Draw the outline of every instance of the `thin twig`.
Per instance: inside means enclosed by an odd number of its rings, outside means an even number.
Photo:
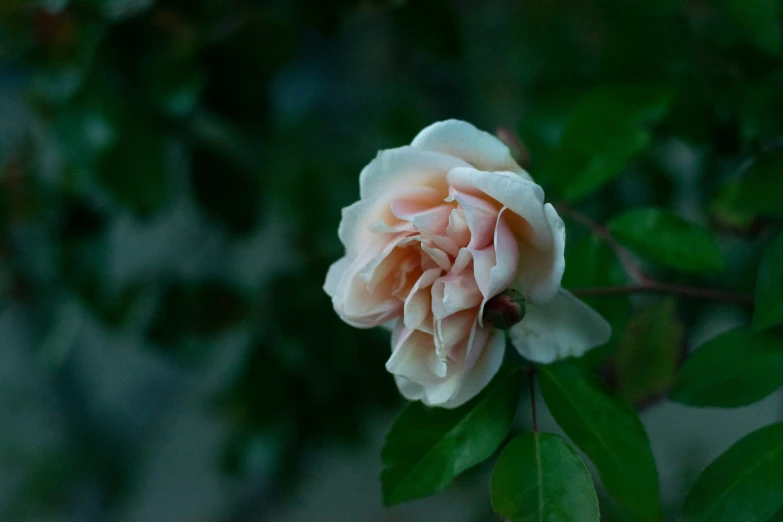
[[[753,296],[710,289],[665,284],[654,282],[647,282],[642,284],[623,286],[574,289],[570,290],[574,295],[581,297],[616,295],[639,293],[655,293],[676,295],[699,298],[717,301],[732,302],[747,305],[753,305],[754,300]]]
[[[660,283],[646,276],[627,250],[615,240],[606,227],[598,223],[591,218],[565,204],[557,204],[558,211],[591,230],[594,234],[611,248],[629,276],[637,284],[624,286],[575,289],[571,292],[579,297],[615,295],[638,293],[654,293],[678,295],[720,301],[752,305],[754,300],[751,295],[739,294],[717,290]]]
[[[530,155],[525,145],[514,132],[509,129],[504,127],[501,127],[496,130],[496,134],[499,139],[508,146],[514,158],[523,169],[528,170],[530,167]]]
[[[556,205],[558,212],[569,217],[592,231],[597,237],[605,242],[615,254],[630,277],[636,282],[640,284],[647,284],[652,281],[646,276],[638,265],[633,260],[627,250],[618,243],[604,226],[598,223],[588,216],[578,211],[563,203]]]

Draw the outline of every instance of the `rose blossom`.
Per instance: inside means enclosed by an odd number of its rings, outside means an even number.
[[[487,301],[510,288],[521,293],[525,301],[525,317],[508,331],[513,345],[527,360],[543,363],[579,354],[608,340],[611,326],[593,310],[559,286],[564,270],[565,226],[552,205],[544,202],[543,189],[513,160],[506,146],[493,136],[461,121],[449,120],[433,124],[420,132],[409,146],[382,151],[360,174],[360,200],[344,209],[338,232],[346,254],[330,267],[324,287],[340,317],[348,324],[365,329],[392,322],[392,354],[385,366],[406,398],[444,407],[457,407],[476,395],[490,381],[501,365],[505,349],[505,335],[482,318]]]

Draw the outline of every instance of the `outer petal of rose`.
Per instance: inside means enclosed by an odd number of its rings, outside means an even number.
[[[362,200],[372,200],[385,197],[398,187],[423,186],[432,187],[444,191],[444,198],[447,192],[445,177],[448,171],[459,166],[469,166],[466,162],[455,157],[440,153],[408,146],[380,151],[374,160],[365,167],[360,174],[360,196]]]
[[[436,348],[440,342],[442,347],[440,357],[446,357],[449,351],[459,343],[468,340],[473,326],[476,320],[476,315],[475,310],[464,310],[447,316],[443,319],[436,322]]]
[[[337,292],[339,283],[344,273],[351,263],[351,259],[346,256],[344,256],[330,266],[326,278],[323,288],[329,297],[334,297]]]
[[[535,304],[548,303],[556,294],[559,289],[565,267],[565,259],[564,255],[566,235],[565,225],[552,205],[547,203],[544,208],[545,215],[553,238],[552,248],[546,251],[537,250],[523,241],[518,241],[519,255],[519,261],[517,273],[513,286],[521,291],[527,300]],[[513,215],[507,215],[512,227],[514,227],[514,218],[521,219]]]
[[[335,310],[346,323],[359,328],[371,328],[389,320],[402,312],[402,302],[390,295],[386,296],[370,291],[368,285],[375,274],[375,269],[382,264],[383,259],[394,250],[394,246],[406,239],[399,236],[395,241],[385,244],[379,241],[370,244],[359,257],[352,259],[348,265],[342,264],[332,268],[327,275],[327,291],[333,290],[332,301]],[[341,269],[343,271],[338,280],[337,275]]]
[[[366,286],[355,273],[352,278],[348,273],[352,270],[348,268],[338,284],[338,290],[332,300],[334,308],[343,321],[352,326],[359,328],[372,328],[393,319],[402,313],[403,303],[396,299],[380,299],[366,291]],[[346,294],[351,296],[346,300]]]
[[[611,326],[603,317],[583,302],[565,290],[560,290],[550,302],[542,305],[528,305],[523,320],[510,329],[509,333],[513,345],[524,357],[531,361],[545,364],[571,356],[579,356],[588,350],[606,343],[611,335]]]
[[[531,178],[513,159],[506,145],[494,136],[478,129],[471,124],[460,120],[447,120],[432,124],[421,131],[413,140],[412,146],[420,149],[436,151],[463,159],[477,168],[484,170],[507,170],[515,173],[527,179]]]
[[[346,255],[351,256],[357,256],[361,251],[363,246],[373,239],[373,232],[369,229],[379,217],[371,215],[375,202],[364,200],[360,200],[342,209],[342,216],[341,221],[338,227],[338,236],[346,250]]]
[[[391,189],[380,198],[370,199],[362,199],[342,209],[342,218],[338,228],[338,236],[345,247],[347,255],[355,257],[360,253],[366,244],[377,239],[378,234],[393,235],[402,231],[415,231],[413,225],[404,221],[396,223],[400,219],[394,216],[391,206],[397,201],[402,202],[408,202],[412,205],[416,205],[422,210],[441,204],[443,199],[442,192],[431,187],[417,186],[400,186]],[[447,222],[447,217],[442,218]]]
[[[410,401],[416,401],[424,399],[424,387],[421,385],[399,375],[394,375],[395,382],[402,396]]]
[[[489,338],[485,343],[482,353],[473,366],[466,374],[463,378],[461,387],[455,396],[442,406],[448,408],[458,407],[474,397],[485,387],[500,369],[504,357],[505,349],[505,336],[501,333],[497,331],[492,331]]]
[[[447,375],[447,364],[439,359],[436,354],[432,335],[416,330],[411,330],[398,323],[396,327],[402,330],[396,335],[397,341],[391,356],[387,361],[386,368],[392,374],[404,377],[409,380],[424,385],[435,384]]]
[[[456,168],[448,173],[448,183],[456,190],[477,195],[485,195],[495,200],[525,220],[529,224],[529,229],[524,231],[524,237],[519,238],[538,250],[545,251],[550,249],[552,244],[551,231],[544,212],[544,194],[543,189],[532,181],[521,178],[512,172],[487,172],[469,168]]]
[[[470,370],[464,371],[450,366],[449,373],[446,378],[436,383],[425,385],[419,384],[399,375],[395,375],[395,380],[401,394],[408,400],[420,400],[428,406],[437,406],[447,408],[457,408],[474,397],[486,386],[498,371],[502,363],[505,350],[505,337],[497,332],[485,332],[481,340],[483,344],[481,355]]]

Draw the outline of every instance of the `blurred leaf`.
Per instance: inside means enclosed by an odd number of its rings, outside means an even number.
[[[129,112],[120,129],[118,140],[100,157],[99,164],[98,177],[117,202],[130,208],[139,216],[148,217],[156,213],[168,197],[168,172],[165,146],[165,137],[160,127],[153,121],[139,114],[133,114]]]
[[[749,230],[756,221],[755,216],[751,213],[739,209],[737,203],[739,197],[743,189],[741,180],[735,179],[725,184],[715,196],[711,199],[709,208],[711,220],[713,219],[721,226],[739,230],[744,232]]]
[[[781,8],[778,0],[721,0],[717,4],[734,23],[744,32],[746,37],[757,47],[761,50],[773,54],[781,54]]]
[[[630,211],[615,217],[608,224],[609,230],[619,242],[630,248],[639,255],[653,262],[672,268],[689,271],[722,271],[725,267],[725,260],[710,232],[681,218],[670,211],[654,208],[645,208]]]
[[[739,211],[744,213],[777,216],[783,216],[783,206],[780,201],[780,194],[783,189],[783,148],[778,148],[775,152],[760,157],[750,165],[740,181],[736,196],[732,205]]]
[[[502,451],[495,465],[492,477],[491,492],[493,509],[505,520],[512,522],[539,522],[543,520],[556,520],[560,522],[596,522],[600,521],[598,501],[589,471],[579,455],[558,435],[534,432],[518,435]]]
[[[783,522],[783,508],[777,512],[777,513],[767,520],[767,522]]]
[[[191,162],[191,182],[196,199],[207,215],[233,232],[239,234],[247,234],[256,227],[260,210],[260,180],[251,167],[225,151],[207,144],[200,144],[193,151]]]
[[[540,387],[547,406],[560,427],[593,462],[607,491],[630,511],[645,521],[661,520],[658,479],[655,463],[645,431],[638,417],[631,407],[619,397],[613,395],[597,377],[587,369],[567,363],[557,363],[539,367]]]
[[[683,522],[763,522],[767,520],[783,507],[783,424],[777,423],[757,430],[739,440],[707,467],[699,477],[686,498],[683,515]]]
[[[121,115],[122,100],[114,91],[99,82],[88,82],[85,88],[67,104],[56,113],[54,123],[60,147],[71,166],[90,173],[102,155],[117,145],[123,122]]]
[[[176,283],[169,286],[161,300],[155,319],[148,333],[155,341],[171,344],[175,344],[189,336],[208,336],[219,332],[238,322],[247,315],[249,304],[245,297],[236,289],[222,282],[206,280],[195,284]]]
[[[106,18],[119,21],[137,15],[141,13],[153,5],[154,0],[80,0],[80,3],[99,9]]]
[[[97,20],[86,16],[78,16],[68,10],[56,13],[38,11],[36,18],[37,40],[40,45],[41,58],[34,63],[35,70],[31,83],[32,91],[36,97],[51,103],[63,103],[77,93],[94,65],[95,58],[107,28]]]
[[[741,134],[746,141],[763,140],[776,140],[783,132],[783,121],[779,118],[771,118],[770,115],[783,113],[783,97],[779,96],[783,89],[783,70],[777,69],[758,81],[753,82],[741,100],[742,106],[740,114],[741,122]]]
[[[753,320],[753,329],[759,331],[783,323],[783,272],[783,233],[780,233],[767,248],[761,260],[757,275],[755,295],[755,306]]]
[[[562,281],[562,286],[570,290],[583,288],[619,286],[625,283],[627,276],[615,254],[604,241],[594,235],[590,234],[575,245],[566,247],[566,268]],[[614,351],[628,321],[629,313],[629,302],[627,296],[613,296],[587,297],[583,300],[601,314],[612,326],[612,336],[609,342],[602,346],[587,352],[578,360],[593,368],[598,368],[607,356]]]
[[[650,141],[650,133],[647,126],[665,116],[670,100],[669,90],[658,86],[646,85],[628,86],[606,86],[598,88],[585,95],[574,111],[557,149],[551,154],[549,163],[544,166],[543,178],[555,184],[565,200],[572,201],[585,197],[619,174],[635,156],[646,148]]]
[[[684,327],[675,315],[676,303],[675,299],[664,299],[649,306],[634,314],[613,356],[612,363],[613,374],[617,391],[629,403],[637,405],[658,397],[669,389],[675,378],[678,363],[682,357]]]
[[[397,28],[398,33],[411,41],[414,45],[410,46],[411,49],[422,49],[441,59],[451,59],[459,57],[462,51],[461,33],[458,26],[458,21],[454,7],[448,0],[416,0],[399,7],[392,12],[392,18]],[[440,21],[434,27],[430,21],[436,18]]]
[[[417,402],[409,403],[394,422],[389,431],[382,451],[383,471],[381,475],[384,505],[392,505],[405,501],[430,495],[444,489],[458,474],[488,458],[500,445],[510,430],[517,407],[522,381],[523,373],[521,368],[517,367],[499,373],[481,394],[466,404],[455,409],[431,408]]]
[[[151,59],[146,62],[145,74],[146,86],[148,93],[164,113],[175,117],[182,117],[193,111],[197,104],[206,82],[204,73],[197,64],[185,59],[166,59],[162,57],[158,59]]]
[[[770,333],[754,333],[744,328],[738,328],[725,333],[707,342],[690,355],[680,370],[676,383],[670,395],[671,400],[692,406],[713,407],[739,407],[757,402],[783,386],[783,337]]]

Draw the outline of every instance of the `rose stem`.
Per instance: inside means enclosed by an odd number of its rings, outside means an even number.
[[[711,300],[737,303],[752,306],[754,301],[753,297],[749,295],[726,292],[710,289],[663,284],[655,282],[648,282],[643,284],[623,286],[586,288],[569,290],[575,295],[581,297],[616,295],[638,293],[659,293],[701,298]]]
[[[633,260],[627,250],[617,242],[606,228],[589,217],[565,204],[557,204],[558,211],[591,230],[597,237],[605,242],[613,251],[629,275],[637,284],[632,285],[612,287],[603,287],[576,289],[572,290],[573,294],[581,297],[613,295],[640,293],[658,293],[694,297],[718,301],[733,302],[752,306],[754,301],[752,296],[702,288],[665,284],[653,280],[647,277],[640,268]]]

